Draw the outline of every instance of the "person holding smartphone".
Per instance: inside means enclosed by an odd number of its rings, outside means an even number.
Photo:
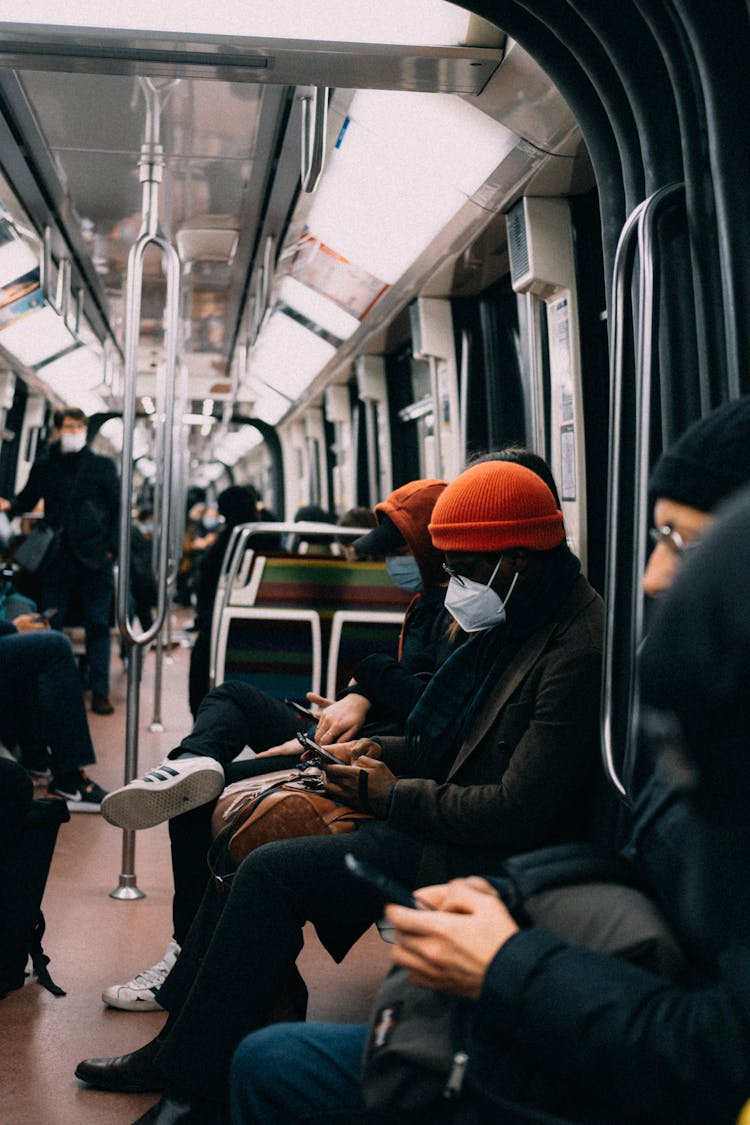
[[[562,515],[549,488],[534,472],[517,463],[495,461],[473,466],[448,485],[435,503],[429,528],[433,546],[444,553],[448,583],[445,604],[466,636],[435,673],[408,716],[404,735],[330,747],[343,764],[324,764],[329,793],[373,815],[349,835],[280,840],[250,853],[237,868],[228,896],[208,887],[182,950],[157,999],[171,1014],[161,1035],[138,1051],[116,1059],[85,1059],[75,1071],[80,1080],[103,1089],[153,1089],[160,1079],[169,1088],[147,1119],[162,1125],[180,1113],[217,1117],[226,1094],[230,1056],[244,1033],[265,1023],[301,949],[303,925],[311,920],[334,960],[340,960],[353,943],[382,913],[382,896],[344,868],[343,855],[347,851],[410,889],[479,868],[499,870],[506,853],[575,836],[588,816],[586,794],[597,758],[602,605],[566,544]]]
[[[229,681],[207,693],[199,709],[193,729],[159,766],[108,796],[102,814],[118,827],[144,828],[168,818],[174,883],[173,934],[163,958],[128,981],[107,986],[101,995],[105,1003],[123,1010],[158,1010],[155,993],[168,974],[203,897],[206,875],[206,853],[211,843],[210,822],[215,801],[225,784],[267,772],[295,767],[300,763],[299,731],[308,731],[325,746],[355,737],[361,730],[398,732],[433,674],[454,647],[448,632],[450,617],[443,608],[447,580],[442,568],[442,554],[431,543],[428,526],[436,502],[447,484],[427,478],[400,486],[375,508],[379,527],[354,542],[363,556],[385,557],[395,583],[406,582],[414,594],[404,618],[398,653],[372,655],[361,661],[349,686],[333,704],[316,695],[310,699],[322,708],[313,713],[297,700],[281,701],[245,682]],[[248,745],[257,753],[255,759],[234,760]],[[351,746],[347,742],[337,753],[347,755]]]

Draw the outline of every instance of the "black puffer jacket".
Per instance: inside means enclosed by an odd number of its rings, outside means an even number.
[[[63,549],[89,570],[101,569],[107,555],[116,555],[118,536],[119,486],[116,466],[110,458],[95,454],[87,447],[77,453],[62,454],[56,442],[50,448],[49,454],[36,461],[32,467],[27,484],[15,498],[8,514],[12,517],[32,510],[40,499],[44,500],[46,518],[52,526],[64,528]]]

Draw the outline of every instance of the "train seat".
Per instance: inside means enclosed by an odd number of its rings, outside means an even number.
[[[352,562],[336,557],[312,556],[272,557],[255,555],[248,583],[239,589],[236,601],[230,588],[217,622],[215,684],[227,679],[245,679],[276,697],[303,698],[308,690],[334,695],[348,680],[357,661],[369,652],[395,652],[401,623],[410,596],[393,585],[382,562]]]

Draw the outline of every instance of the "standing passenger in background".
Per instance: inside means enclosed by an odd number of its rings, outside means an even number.
[[[48,454],[33,463],[26,485],[13,501],[0,498],[0,510],[7,511],[11,518],[32,509],[40,499],[44,499],[45,517],[52,527],[62,529],[60,549],[54,561],[41,576],[40,607],[57,609],[52,625],[57,628],[64,626],[73,595],[77,593],[82,604],[92,693],[92,711],[103,716],[113,712],[109,697],[110,640],[109,629],[114,590],[113,561],[116,554],[118,533],[119,484],[115,464],[110,458],[94,454],[87,445],[87,417],[77,407],[63,410],[60,441],[51,445]]]
[[[215,542],[205,552],[201,559],[197,582],[197,599],[195,625],[197,632],[196,641],[191,653],[189,677],[189,704],[194,720],[201,702],[209,689],[209,676],[211,629],[214,602],[223,560],[233,529],[240,524],[258,521],[258,497],[253,485],[231,486],[220,493],[217,504],[219,515],[225,522]]]

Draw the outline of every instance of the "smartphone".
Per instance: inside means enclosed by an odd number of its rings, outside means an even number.
[[[377,889],[388,903],[393,903],[413,909],[420,910],[431,910],[436,909],[426,902],[419,900],[408,890],[365,862],[356,858],[352,853],[346,853],[344,858],[347,867],[351,873]]]
[[[314,723],[318,722],[319,716],[310,709],[304,706],[292,699],[287,698],[283,701],[299,715],[309,720]]]
[[[48,608],[40,613],[38,616],[38,620],[46,622],[50,621],[58,612],[57,608]]]
[[[319,759],[324,759],[338,765],[346,764],[325,748],[321,746],[311,738],[305,732],[298,732],[296,736],[301,745],[307,750],[316,755]]]

